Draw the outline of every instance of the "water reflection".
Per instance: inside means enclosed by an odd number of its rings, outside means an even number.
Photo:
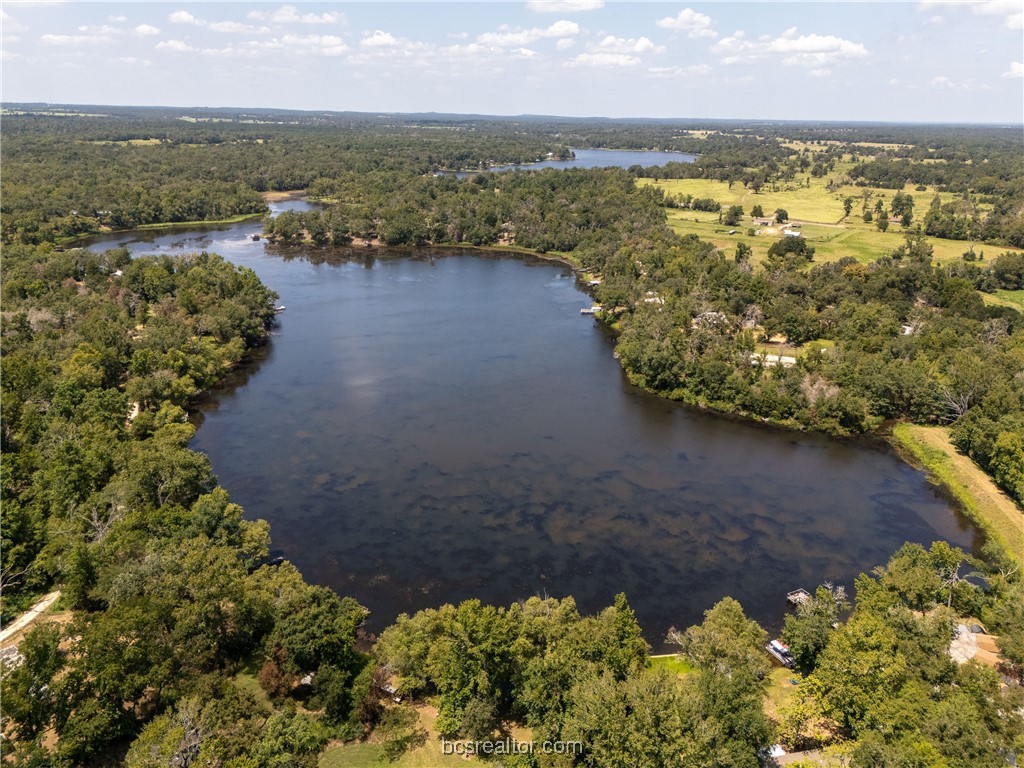
[[[297,564],[308,578],[356,597],[373,611],[372,628],[388,625],[398,613],[471,597],[504,604],[536,594],[574,595],[583,610],[597,610],[625,590],[652,642],[658,644],[671,624],[686,626],[725,594],[739,598],[750,614],[770,625],[778,624],[786,591],[829,579],[849,586],[856,574],[886,560],[902,542],[943,538],[970,548],[975,535],[915,471],[898,461],[884,445],[870,441],[841,442],[688,411],[629,387],[612,356],[612,339],[578,310],[591,303],[565,267],[547,262],[445,250],[308,252],[297,248],[284,257],[249,237],[259,222],[200,231],[155,234],[127,243],[135,253],[206,248],[254,269],[288,307],[269,346],[201,405],[202,425],[192,446],[208,453],[221,482],[250,515],[272,523],[273,546]]]

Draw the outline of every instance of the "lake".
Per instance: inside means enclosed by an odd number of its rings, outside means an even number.
[[[495,172],[514,170],[541,170],[547,168],[557,169],[618,167],[625,168],[635,165],[640,165],[644,167],[662,166],[670,162],[693,162],[697,156],[692,154],[645,150],[640,151],[599,149],[584,149],[574,148],[575,159],[566,160],[551,159],[529,164],[496,166],[488,169]],[[464,178],[476,172],[466,171],[445,171],[441,175],[454,175],[459,178]]]
[[[582,611],[595,611],[625,591],[651,643],[659,648],[669,627],[693,624],[722,596],[732,595],[770,629],[780,626],[787,591],[828,580],[851,587],[854,576],[884,562],[905,540],[927,543],[940,538],[971,550],[977,534],[927,482],[879,440],[842,441],[723,418],[677,406],[629,386],[613,356],[614,339],[579,309],[592,304],[569,269],[558,263],[450,249],[279,251],[249,238],[261,225],[250,222],[214,228],[113,236],[90,247],[124,244],[135,254],[209,250],[255,270],[286,307],[267,347],[197,407],[200,427],[192,445],[209,456],[220,482],[251,517],[270,520],[274,550],[295,563],[309,579],[355,597],[372,611],[370,630],[379,631],[400,613],[473,597],[504,605],[533,595],[574,596]],[[293,200],[276,208],[307,205]]]

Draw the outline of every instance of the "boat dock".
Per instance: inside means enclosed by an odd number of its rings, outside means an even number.
[[[802,588],[795,589],[787,594],[787,601],[792,607],[797,607],[810,601],[812,598],[811,594]]]

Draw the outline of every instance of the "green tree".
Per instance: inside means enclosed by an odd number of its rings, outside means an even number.
[[[847,610],[849,605],[843,588],[824,585],[818,587],[814,596],[809,600],[798,605],[795,613],[785,615],[782,638],[788,645],[798,668],[805,673],[812,672],[818,657],[827,645],[841,611]]]

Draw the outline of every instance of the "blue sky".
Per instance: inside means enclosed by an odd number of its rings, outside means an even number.
[[[2,0],[2,100],[65,103],[259,107],[335,110],[636,117],[799,119],[1021,123],[1024,118],[1024,5],[1018,0],[985,0],[974,2],[639,3],[547,0],[513,3],[307,3],[21,2]]]

